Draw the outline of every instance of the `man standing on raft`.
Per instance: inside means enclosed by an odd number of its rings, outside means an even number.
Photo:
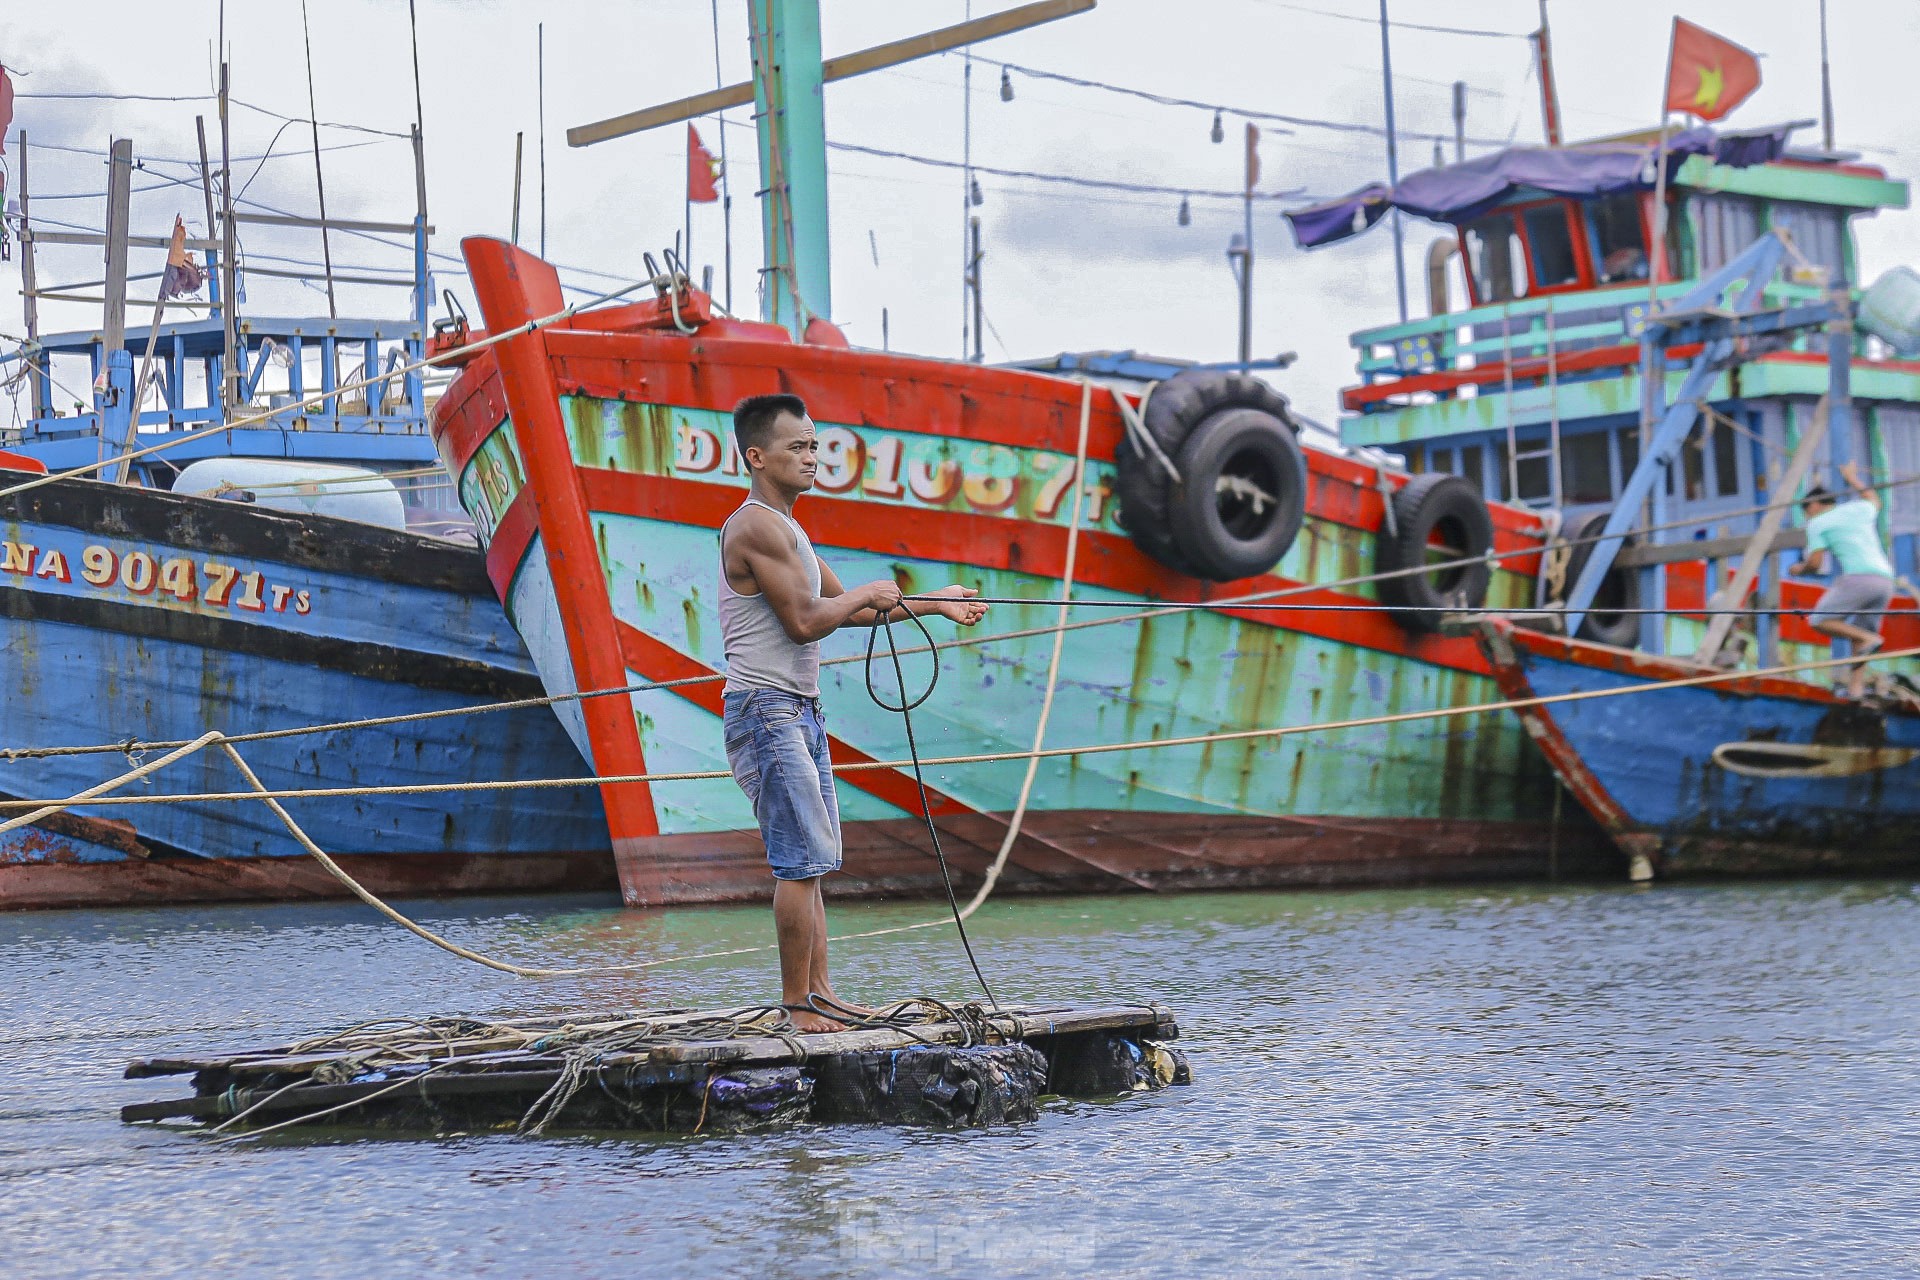
[[[797,498],[813,486],[817,462],[815,428],[800,397],[778,394],[748,397],[733,410],[736,441],[751,474],[750,497],[722,526],[719,611],[727,668],[723,699],[725,747],[732,773],[753,806],[775,881],[774,911],[782,977],[782,1001],[802,1033],[842,1029],[812,1006],[838,1004],[830,983],[822,877],[841,868],[841,832],[818,686],[818,640],[847,625],[872,625],[888,615],[941,615],[967,627],[979,622],[987,606],[969,600],[978,590],[956,585],[931,594],[942,599],[905,602],[898,584],[886,578],[846,591],[791,514]]]

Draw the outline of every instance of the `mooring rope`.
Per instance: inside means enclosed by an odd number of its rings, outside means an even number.
[[[1803,661],[1756,669],[1736,669],[1603,689],[1420,710],[1301,725],[1263,727],[1162,738],[1028,750],[973,753],[922,759],[923,766],[938,767],[1103,754],[1335,731],[1483,714],[1677,688],[1734,682],[1851,665],[1920,656],[1920,646],[1896,650],[1881,650],[1865,658],[1852,656]],[[726,770],[691,770],[581,777],[285,789],[264,791],[177,793],[132,797],[103,795],[83,800],[78,796],[55,799],[0,800],[0,810],[46,807],[61,809],[83,803],[95,806],[243,801],[269,797],[277,799],[328,798],[375,795],[411,795],[523,789],[536,790],[602,785],[719,780],[733,776]],[[908,758],[837,763],[831,766],[836,774],[908,768],[913,762]]]
[[[1133,607],[1135,612],[915,645],[899,649],[902,656],[985,645],[1158,618],[1193,611],[1266,611],[1266,603],[1289,597],[1498,562],[1508,558],[1545,554],[1550,548],[1529,548],[1435,562],[1423,565],[1200,601],[1171,602],[1144,606],[1138,601],[1073,600],[1072,606]],[[677,689],[724,681],[724,673],[716,673],[417,712],[320,723],[229,735],[230,742],[245,743],[330,732],[344,732],[421,721],[548,706],[594,698]],[[190,740],[131,740],[68,746],[0,748],[0,762],[88,754],[128,754],[186,746]],[[1378,603],[1339,606],[1308,604],[1287,607],[1303,610],[1398,611],[1515,615],[1562,615],[1563,610],[1535,606],[1493,607],[1465,610],[1442,606],[1400,611]],[[986,599],[990,603],[1058,607],[1056,601],[1007,597]],[[1758,612],[1739,608],[1720,609],[1666,610],[1685,615]],[[861,653],[822,659],[823,668],[864,661]],[[1800,505],[1791,501],[1722,513],[1731,516]],[[1698,520],[1651,526],[1636,533],[1697,526]],[[1554,544],[1566,548],[1604,540],[1604,533]],[[1920,481],[1917,473],[1870,487],[1887,488]],[[1813,610],[1778,610],[1782,613],[1805,613]],[[904,597],[918,602],[929,597]]]
[[[230,798],[263,800],[306,850],[354,895],[420,938],[460,957],[489,968],[526,978],[563,977],[639,971],[667,966],[760,953],[774,949],[774,943],[604,966],[544,968],[502,961],[457,944],[403,915],[366,888],[316,845],[278,801],[288,794],[267,790],[231,744],[210,733],[196,743],[195,750],[218,741],[255,790],[237,794]],[[1692,686],[1855,663],[1861,660],[1852,657],[1782,666],[1758,672],[1721,672],[1638,685],[1506,701],[1473,708],[1446,709],[1308,726],[1284,727],[1193,736],[1166,745],[1268,736],[1276,737],[1305,732],[1506,709],[1572,702],[1623,694]],[[1128,748],[1124,746],[1052,749],[1037,747],[1032,751],[922,762],[928,764],[1022,758],[1035,759]],[[831,936],[830,941],[849,941],[942,926],[949,922],[944,919]],[[89,798],[82,793],[64,802],[6,802],[6,808],[32,803],[60,810],[85,798],[96,804],[122,802],[123,798],[98,795]],[[150,766],[91,790],[98,792],[163,766],[166,761],[156,761]],[[1920,646],[1881,656],[1902,657],[1920,655]],[[144,802],[196,799],[209,797],[149,797]],[[833,766],[837,772],[879,765]],[[985,897],[980,895],[968,908],[968,916]],[[958,910],[953,922],[964,929]],[[731,776],[721,772],[701,776]]]

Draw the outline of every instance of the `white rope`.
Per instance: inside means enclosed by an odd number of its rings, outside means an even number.
[[[961,920],[970,918],[994,891],[1023,825],[1039,766],[1057,685],[1074,580],[1086,478],[1085,471],[1093,384],[1082,378],[1083,394],[1074,464],[1073,497],[1061,584],[1058,622],[1055,627],[1044,692],[1025,776],[1003,840],[976,893],[960,913]],[[1125,404],[1124,395],[1114,390],[1115,402]]]
[[[180,759],[193,754],[222,738],[219,732],[208,732],[197,739],[157,759],[59,802],[45,805],[0,824],[0,833],[26,825],[65,809],[74,804],[98,798],[130,782],[138,780]]]
[[[1165,738],[923,758],[922,767],[944,767],[1036,758],[1047,759],[1291,736],[1483,714],[1679,688],[1708,685],[1920,656],[1920,646],[1897,650],[1880,650],[1864,658],[1853,656],[1806,661],[1753,670],[1731,670],[1632,685],[1298,725],[1265,727]],[[242,801],[269,796],[278,799],[305,799],[384,795],[410,795],[716,780],[732,777],[726,769],[578,777],[275,790],[264,792],[210,792],[131,797],[110,796],[0,801],[0,810],[45,807],[56,809],[87,802],[97,806]],[[833,773],[908,769],[914,762],[910,758],[833,764]]]

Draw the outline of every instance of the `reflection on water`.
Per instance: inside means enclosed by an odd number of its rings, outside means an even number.
[[[251,1047],[377,1016],[736,1003],[774,995],[772,956],[741,956],[627,976],[529,982],[461,963],[347,904],[1,915],[0,1255],[9,1275],[366,1275],[901,1274],[1663,1275],[1913,1274],[1920,1266],[1911,1164],[1920,1115],[1920,897],[1911,881],[1709,887],[1477,889],[1003,901],[972,926],[990,978],[1016,1000],[1158,999],[1179,1011],[1197,1086],[1119,1101],[1052,1105],[1034,1125],[985,1133],[813,1128],[741,1137],[380,1138],[324,1133],[218,1147],[186,1131],[119,1125],[118,1105],[176,1093],[184,1081],[121,1081],[125,1059],[174,1051]],[[577,965],[715,950],[769,940],[766,912],[739,907],[644,916],[578,897],[411,904],[432,928],[521,963]],[[968,973],[951,934],[930,931],[843,945],[835,967],[842,992],[867,1001],[920,992],[964,997]],[[847,930],[926,918],[925,904],[835,907]]]

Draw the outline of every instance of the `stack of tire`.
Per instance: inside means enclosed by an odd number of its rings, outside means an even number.
[[[1190,370],[1156,385],[1142,414],[1145,429],[1178,476],[1171,476],[1159,457],[1141,448],[1127,435],[1116,452],[1119,521],[1140,548],[1163,565],[1185,575],[1224,583],[1269,572],[1293,544],[1304,518],[1308,474],[1295,419],[1284,396],[1256,378],[1234,371]]]

